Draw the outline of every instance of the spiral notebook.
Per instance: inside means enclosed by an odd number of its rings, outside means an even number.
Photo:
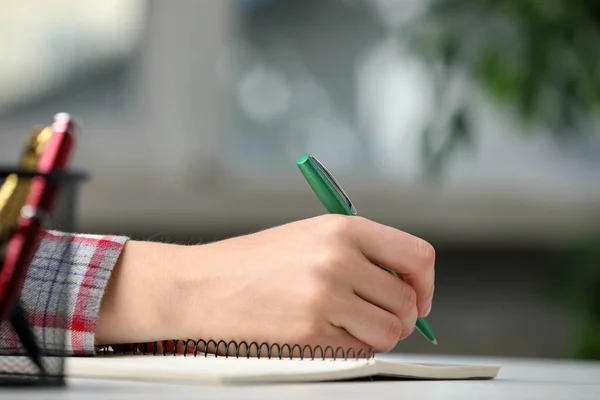
[[[412,363],[385,357],[376,357],[375,353],[356,352],[352,349],[290,346],[248,344],[244,342],[214,343],[210,352],[212,340],[194,342],[190,345],[188,340],[185,352],[176,354],[165,350],[157,352],[155,347],[137,348],[125,354],[104,349],[98,357],[74,357],[66,360],[66,376],[85,378],[198,383],[242,383],[309,382],[351,380],[370,378],[445,380],[468,379],[494,379],[501,367],[497,365],[451,365]],[[216,348],[230,350],[224,355],[217,355]],[[285,354],[295,353],[292,359]]]

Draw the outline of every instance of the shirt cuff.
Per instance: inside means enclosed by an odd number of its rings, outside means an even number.
[[[41,236],[39,245],[28,269],[20,298],[21,303],[42,349],[52,352],[58,351],[66,355],[91,355],[95,353],[95,332],[102,299],[110,277],[128,239],[124,236],[74,234],[55,231],[44,231]],[[8,326],[4,322],[0,328],[0,346],[5,350],[20,349],[20,344]]]

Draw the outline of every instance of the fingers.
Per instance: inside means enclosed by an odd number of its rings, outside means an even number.
[[[342,327],[350,334],[360,341],[365,343],[379,352],[388,352],[393,348],[404,335],[404,329],[411,332],[414,327],[403,327],[403,322],[397,316],[364,300],[358,296],[354,296],[344,308],[332,316],[332,323],[336,326]],[[408,320],[406,323],[411,324]]]
[[[412,287],[388,272],[371,263],[365,259],[363,264],[359,262],[352,265],[352,273],[350,274],[353,278],[351,284],[356,295],[368,302],[381,308],[393,314],[400,319],[403,328],[402,333],[400,338],[402,339],[408,336],[413,332],[418,314],[416,293]]]
[[[349,235],[355,242],[361,252],[373,263],[379,264],[386,268],[394,271],[401,275],[406,282],[413,287],[416,293],[419,316],[423,317],[427,315],[431,307],[434,289],[434,276],[435,250],[428,242],[404,232],[360,217],[350,217],[352,226],[348,227]]]

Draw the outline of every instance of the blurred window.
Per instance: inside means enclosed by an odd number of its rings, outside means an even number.
[[[31,121],[44,121],[58,110],[67,109],[72,113],[87,121],[126,118],[133,107],[131,68],[144,25],[144,10],[146,2],[142,0],[104,0],[100,1],[54,0],[50,1],[36,0],[4,1],[0,18],[0,48],[2,52],[2,62],[0,66],[0,118],[24,116]]]

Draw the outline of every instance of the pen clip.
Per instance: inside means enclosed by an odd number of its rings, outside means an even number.
[[[347,194],[345,192],[337,181],[333,176],[327,169],[318,159],[311,155],[311,158],[324,175],[327,178],[334,188],[343,199],[351,210],[352,214],[357,216],[357,211],[354,205]]]

